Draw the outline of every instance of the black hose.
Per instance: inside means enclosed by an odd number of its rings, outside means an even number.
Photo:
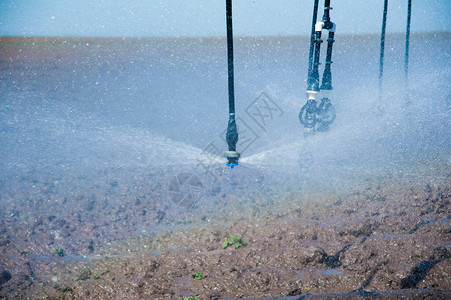
[[[334,41],[334,36],[335,32],[333,31],[329,31],[327,50],[325,66],[322,79],[322,84],[320,88],[320,90],[332,90],[332,75],[331,71],[332,57],[332,49]]]
[[[228,64],[228,84],[229,106],[229,116],[235,113],[234,89],[234,77],[233,54],[233,43],[232,20],[232,0],[226,0],[226,9],[227,31],[227,42]]]
[[[325,23],[331,22],[330,21],[330,0],[325,0],[324,11],[323,20],[321,20]],[[326,25],[326,29],[328,29],[327,27]]]
[[[330,0],[325,0],[325,3],[323,19],[325,29],[329,30],[329,35],[327,41],[327,48],[325,66],[322,79],[322,84],[319,90],[332,90],[332,76],[331,72],[332,54],[332,49],[334,41],[334,23],[331,22],[330,17],[330,11],[332,8],[330,5]]]
[[[314,42],[315,44],[314,54],[313,69],[311,73],[311,83],[307,89],[311,91],[315,91],[319,92],[320,91],[319,80],[319,69],[320,61],[319,63],[320,57],[320,49],[322,41],[321,36],[322,32],[321,31],[317,31],[316,33],[315,31],[315,38]]]
[[[411,15],[411,8],[412,0],[408,0],[407,20],[406,34],[405,51],[405,69],[404,67],[405,75],[405,83],[407,89],[408,83],[408,72],[409,52],[410,33]]]
[[[386,24],[387,14],[388,4],[388,0],[384,0],[384,7],[382,25],[381,37],[380,48],[380,58],[379,79],[379,99],[381,99],[382,95],[382,82],[383,72],[384,56],[385,38]]]
[[[235,115],[234,85],[233,55],[233,43],[232,20],[232,0],[226,0],[226,12],[227,34],[227,41],[228,63],[228,82],[229,104],[229,116],[228,125],[226,133],[226,140],[228,144],[229,151],[225,153],[228,160],[228,163],[232,168],[238,164],[239,153],[236,150],[236,145],[238,141],[238,132],[236,124]]]
[[[308,89],[311,89],[310,88],[313,83],[312,73],[313,67],[313,59],[314,49],[315,31],[315,27],[317,20],[318,4],[319,0],[314,0],[313,13],[312,22],[311,33],[310,46],[309,51],[308,72],[307,82],[308,84]]]

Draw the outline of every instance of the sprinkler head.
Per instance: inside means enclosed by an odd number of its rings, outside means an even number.
[[[317,111],[317,104],[316,100],[312,99],[308,99],[306,104],[302,107],[298,117],[299,117],[300,123],[305,126],[303,127],[313,128],[315,125],[317,121],[316,115]]]
[[[335,119],[336,116],[335,109],[332,104],[329,98],[322,98],[321,101],[320,105],[318,107],[316,116],[317,116],[318,121],[319,125],[317,129],[317,131],[322,132],[326,132],[330,130],[330,129],[329,125],[333,123]]]
[[[224,155],[228,160],[227,164],[226,165],[231,167],[232,169],[239,164],[238,163],[238,162],[240,155],[237,151],[226,151]]]

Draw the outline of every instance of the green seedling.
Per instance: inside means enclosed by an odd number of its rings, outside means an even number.
[[[100,274],[95,274],[94,277],[94,279],[100,279]]]
[[[22,250],[21,252],[22,253],[20,254],[25,256],[29,254],[30,252],[26,250]]]
[[[194,279],[199,280],[200,280],[204,277],[203,276],[201,272],[198,272],[192,275]]]
[[[28,215],[23,215],[19,217],[21,218],[19,219],[24,220],[28,219]]]
[[[184,297],[184,300],[201,300],[196,296],[190,296],[188,297]]]
[[[52,253],[56,253],[59,255],[57,256],[63,257],[64,255],[64,250],[61,248],[54,248],[56,249],[52,249],[51,251]]]
[[[229,241],[224,241],[222,244],[222,248],[224,249],[233,244],[233,242]]]
[[[236,294],[235,297],[240,298],[244,297],[244,294]]]
[[[223,242],[222,244],[222,248],[224,249],[231,245],[235,244],[235,248],[239,248],[247,245],[247,242],[245,241],[240,237],[235,236],[231,235],[230,234],[230,239]]]

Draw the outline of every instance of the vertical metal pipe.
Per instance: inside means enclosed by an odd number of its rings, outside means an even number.
[[[408,0],[407,19],[406,33],[405,52],[405,64],[404,68],[405,74],[405,86],[407,90],[408,84],[408,72],[409,52],[410,33],[411,15],[411,8],[412,0]]]
[[[227,157],[228,161],[227,165],[231,166],[232,168],[238,164],[238,160],[241,155],[236,151],[236,147],[238,140],[238,132],[236,124],[235,115],[234,83],[233,56],[233,43],[232,20],[232,0],[226,0],[226,12],[227,34],[227,41],[228,63],[228,82],[229,104],[229,116],[228,125],[226,133],[226,139],[228,146],[229,151],[226,151],[225,156]]]
[[[308,72],[308,78],[307,76],[308,90],[313,83],[312,73],[313,67],[313,59],[314,49],[315,29],[315,25],[317,21],[318,4],[319,0],[314,0],[313,12],[312,23],[311,32],[310,47],[309,51]]]
[[[332,56],[332,51],[334,40],[334,36],[335,32],[333,31],[329,31],[327,50],[325,66],[322,79],[322,84],[320,88],[322,90],[332,90],[332,76],[331,72]]]
[[[314,42],[315,44],[314,54],[313,69],[311,75],[311,85],[309,86],[309,90],[318,92],[320,91],[319,80],[319,69],[320,61],[319,63],[320,57],[320,52],[321,42],[322,44],[321,36],[322,32],[321,31],[317,31],[316,33],[315,31],[315,38]]]
[[[385,38],[386,24],[387,14],[388,4],[388,0],[384,0],[384,7],[382,25],[381,37],[380,48],[380,54],[379,83],[379,100],[383,99],[382,98],[382,82],[383,72],[384,56]]]
[[[330,0],[325,0],[324,10],[323,21],[323,22],[330,21]]]
[[[234,115],[235,111],[234,90],[234,77],[233,54],[233,42],[232,19],[232,0],[226,0],[226,9],[227,31],[227,42],[228,64],[228,85],[229,107],[229,115]]]

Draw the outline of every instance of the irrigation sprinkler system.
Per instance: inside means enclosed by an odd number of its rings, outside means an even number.
[[[312,21],[312,33],[310,41],[309,64],[307,82],[307,92],[308,98],[307,102],[301,109],[299,115],[299,119],[304,128],[305,135],[313,134],[317,131],[329,131],[329,125],[335,120],[335,110],[329,98],[332,88],[332,75],[331,71],[332,57],[332,52],[336,27],[335,23],[331,22],[330,15],[331,6],[330,5],[330,0],[325,0],[323,17],[321,22],[316,22],[318,10],[318,0],[314,0],[314,7]],[[320,49],[322,41],[321,37],[323,29],[329,31],[327,42],[327,49],[325,65],[321,87],[319,84]],[[322,93],[321,103],[317,107],[317,98],[320,92]]]
[[[317,22],[318,8],[319,0],[314,0],[311,32],[308,65],[307,88],[307,102],[301,109],[299,115],[299,119],[304,128],[304,136],[314,135],[317,132],[326,132],[330,130],[330,126],[334,121],[336,117],[336,111],[329,98],[332,90],[332,74],[331,70],[333,46],[336,27],[336,24],[332,22],[330,17],[331,5],[331,0],[324,0],[324,13],[321,21]],[[238,133],[235,116],[234,81],[233,58],[232,6],[232,0],[226,0],[227,40],[228,66],[229,120],[226,135],[226,140],[228,144],[228,150],[224,155],[228,160],[227,165],[233,168],[238,165],[240,155],[236,148],[238,140]],[[385,37],[388,7],[388,0],[384,0],[380,48],[379,75],[379,101],[382,101],[383,89],[383,77]],[[409,43],[410,35],[411,11],[412,0],[408,0],[405,52],[405,66],[404,71],[406,95],[407,94],[408,80]],[[321,84],[319,73],[321,44],[323,43],[322,37],[322,30],[328,30],[327,46],[325,64]],[[322,97],[319,106],[317,100],[320,93]]]

